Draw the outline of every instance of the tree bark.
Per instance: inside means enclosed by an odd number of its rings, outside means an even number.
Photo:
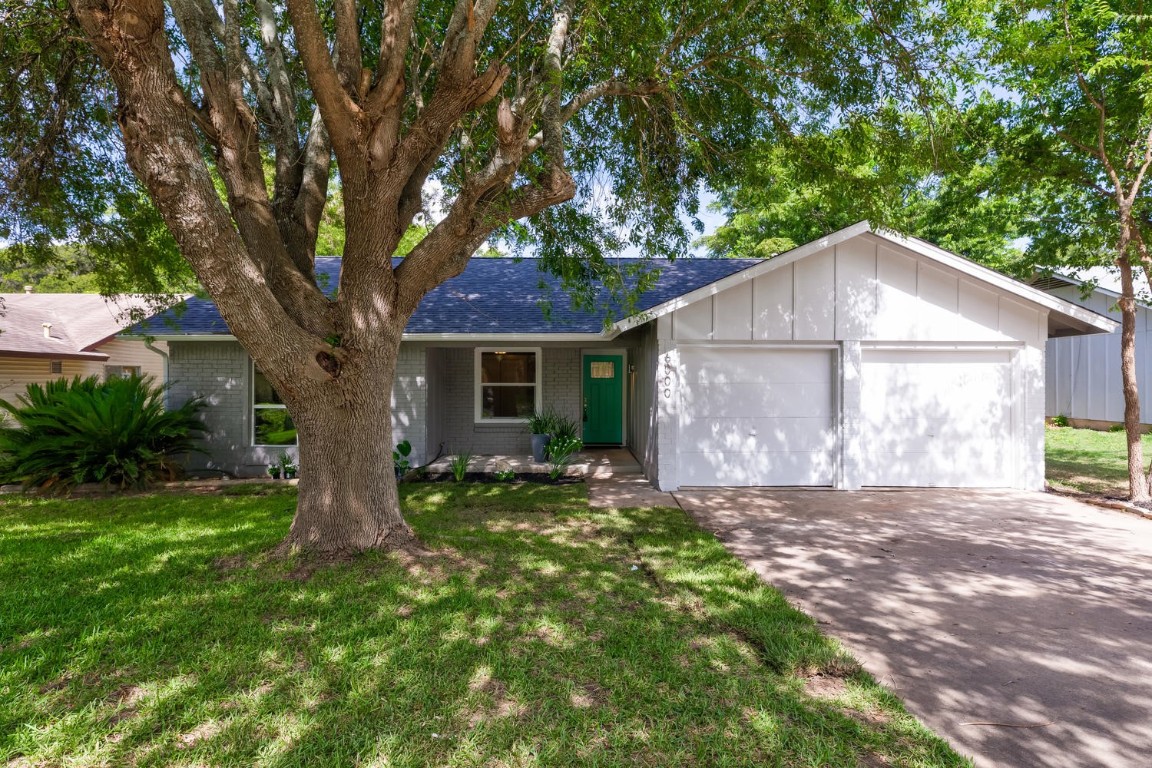
[[[1122,385],[1125,405],[1124,420],[1127,444],[1127,462],[1131,502],[1149,502],[1150,498],[1148,478],[1145,474],[1140,428],[1140,405],[1136,371],[1135,342],[1137,320],[1132,267],[1127,258],[1119,258],[1116,263],[1120,267],[1122,295],[1119,302],[1122,317],[1121,360]]]
[[[392,458],[393,444],[390,401],[399,349],[400,330],[383,333],[385,344],[362,352],[352,352],[341,366],[338,377],[310,383],[285,399],[296,425],[299,439],[300,482],[297,509],[285,546],[327,553],[353,553],[371,549],[404,547],[416,538],[402,516]]]

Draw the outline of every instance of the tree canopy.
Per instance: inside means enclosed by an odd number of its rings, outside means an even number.
[[[728,221],[702,241],[713,256],[766,258],[864,219],[921,238],[1018,277],[1030,272],[1031,265],[1015,242],[1022,234],[1026,208],[1018,189],[1004,190],[1004,171],[998,156],[998,140],[1003,131],[998,105],[981,99],[963,110],[943,101],[919,112],[887,108],[836,127],[781,138],[764,138],[750,155],[745,173],[723,190],[718,206],[728,214]]]

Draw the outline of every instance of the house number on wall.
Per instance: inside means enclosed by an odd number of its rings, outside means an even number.
[[[664,389],[663,394],[666,400],[671,398],[671,388],[673,367],[670,363],[666,362],[664,366],[665,370],[664,385]]]

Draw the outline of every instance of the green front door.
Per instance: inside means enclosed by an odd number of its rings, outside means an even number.
[[[622,355],[585,355],[583,366],[583,392],[584,396],[583,439],[586,444],[606,444],[619,445],[623,443],[623,384],[624,380],[623,359]]]

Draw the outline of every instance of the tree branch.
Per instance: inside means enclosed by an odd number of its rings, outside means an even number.
[[[557,172],[564,168],[565,154],[563,128],[564,122],[561,104],[563,84],[562,54],[567,38],[571,12],[567,2],[561,2],[554,12],[553,23],[549,36],[544,57],[544,96],[542,108],[542,121],[543,149],[548,159],[550,172]]]
[[[381,23],[380,52],[376,84],[365,99],[365,108],[368,113],[381,112],[385,104],[396,101],[397,86],[402,82],[405,66],[405,61],[413,32],[417,0],[388,0],[386,10]]]
[[[357,90],[361,79],[362,60],[356,0],[334,0],[335,13],[336,43],[335,49],[337,53],[335,66],[346,91],[354,95],[355,100],[364,94]]]
[[[316,11],[314,3],[310,0],[288,0],[288,9],[297,42],[297,47],[310,85],[342,169],[350,178],[352,169],[359,165],[362,155],[357,126],[360,110],[345,88],[328,48],[327,40]]]

